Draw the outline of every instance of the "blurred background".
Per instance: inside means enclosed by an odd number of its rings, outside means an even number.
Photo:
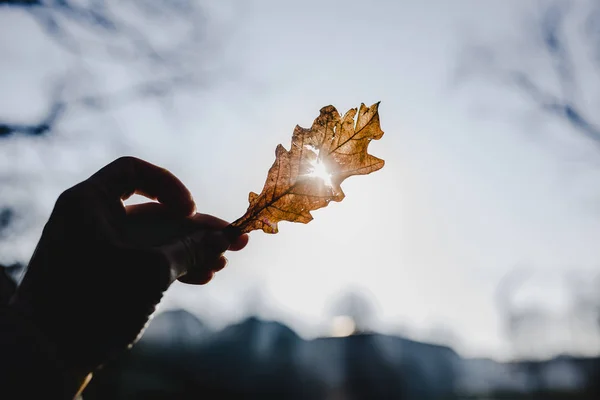
[[[121,155],[133,155],[172,170],[191,190],[201,211],[234,221],[246,211],[248,191],[260,191],[278,143],[288,147],[295,124],[308,128],[322,106],[333,104],[340,111],[379,101],[383,139],[370,145],[370,153],[386,160],[386,166],[375,174],[350,178],[344,184],[345,200],[315,212],[310,225],[282,223],[277,236],[253,232],[247,249],[229,256],[229,266],[204,288],[175,283],[142,339],[124,358],[100,371],[84,394],[84,399],[249,398],[348,399],[600,399],[600,116],[600,3],[592,0],[451,1],[259,0],[0,0],[0,261],[3,273],[18,284],[58,194]]]

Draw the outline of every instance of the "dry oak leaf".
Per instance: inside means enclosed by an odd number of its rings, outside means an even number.
[[[310,211],[327,206],[330,201],[340,202],[345,196],[340,186],[345,179],[353,175],[364,175],[380,169],[384,166],[384,161],[367,153],[367,149],[370,141],[380,139],[384,133],[381,129],[378,111],[379,102],[368,107],[361,103],[360,109],[352,108],[342,118],[334,106],[322,107],[310,130],[298,126],[294,129],[290,151],[286,150],[281,144],[276,147],[276,160],[270,169],[262,192],[258,194],[251,192],[249,196],[249,207],[243,216],[231,224],[231,229],[235,229],[237,234],[246,233],[260,228],[267,233],[278,233],[278,221],[286,221],[307,223],[313,219]]]

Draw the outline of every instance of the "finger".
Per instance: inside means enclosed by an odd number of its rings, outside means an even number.
[[[174,280],[190,272],[194,276],[203,276],[209,271],[214,271],[220,269],[224,266],[220,260],[230,244],[221,231],[199,230],[191,234],[179,238],[167,244],[157,247],[168,260],[171,266],[172,276]]]
[[[143,203],[125,206],[126,212],[128,216],[146,216],[150,217],[159,216],[170,216],[169,209],[161,203],[151,202]],[[220,230],[229,225],[227,221],[221,219],[207,214],[196,213],[188,219],[190,226],[195,226],[199,228],[215,230]]]
[[[196,213],[191,217],[191,220],[201,226],[218,230],[222,229],[229,225],[229,222],[214,216],[208,214]]]
[[[225,268],[228,262],[227,258],[221,255],[214,263],[212,267],[208,269],[193,269],[184,275],[180,276],[178,279],[180,282],[188,284],[201,285],[207,284],[209,282],[214,278],[215,273]]]
[[[151,242],[153,244],[162,244],[181,236],[187,235],[199,230],[221,230],[228,225],[228,222],[219,218],[206,214],[197,213],[192,218],[173,218],[168,208],[159,203],[151,202],[139,204],[126,206],[126,213],[128,217],[126,227],[131,231],[133,236],[140,236],[140,240],[150,235],[154,238]],[[249,238],[247,234],[243,234],[231,242],[227,250],[234,251],[238,251],[244,248],[247,244]]]
[[[162,204],[153,202],[131,205],[125,207],[125,211],[126,217],[120,225],[120,234],[130,243],[141,247],[158,246],[171,242],[176,239],[187,235],[197,230],[189,218],[173,215],[172,211],[166,206]]]
[[[195,209],[195,204],[189,191],[182,182],[167,170],[142,160],[132,157],[122,157],[104,167],[89,178],[88,182],[103,189],[108,194],[109,198],[124,200],[134,194],[138,194],[160,202],[176,213],[187,216],[192,214]]]
[[[227,266],[228,262],[228,258],[222,255],[213,266],[212,271],[217,272],[221,271],[223,269]]]
[[[135,217],[150,216],[164,216],[169,215],[169,209],[161,203],[153,202],[146,202],[148,203],[143,203],[125,206],[126,214],[129,216]]]
[[[204,285],[210,282],[214,276],[214,271],[207,271],[201,274],[199,273],[193,274],[195,273],[189,273],[178,278],[178,281],[188,284],[199,285]]]
[[[206,268],[211,268],[212,262],[228,250],[231,245],[230,242],[220,230],[210,230],[204,235],[202,242],[198,248],[204,255],[204,259],[207,264],[211,264]]]
[[[228,250],[231,251],[237,251],[241,250],[246,247],[249,241],[249,235],[247,234],[243,234],[237,238],[234,242],[232,242]]]
[[[196,223],[200,226],[220,230],[221,230],[228,226],[229,222],[213,216],[206,214],[197,213],[191,218],[194,223]],[[232,241],[230,241],[230,245],[227,250],[234,251],[238,251],[244,248],[247,244],[249,240],[249,236],[246,234],[242,234],[236,238]]]

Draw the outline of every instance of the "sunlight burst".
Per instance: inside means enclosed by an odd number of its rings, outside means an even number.
[[[307,175],[307,176],[311,177],[315,177],[321,179],[325,185],[330,187],[332,186],[331,175],[327,169],[325,165],[319,158],[319,150],[312,146],[306,145],[304,146],[316,154],[316,159],[310,162],[312,168]]]
[[[331,178],[331,174],[327,170],[326,166],[317,159],[311,162],[313,169],[309,172],[308,176],[313,177],[319,178],[323,180],[324,184],[331,187],[332,185]]]

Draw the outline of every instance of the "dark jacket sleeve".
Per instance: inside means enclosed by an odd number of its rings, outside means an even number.
[[[73,384],[69,382],[67,376],[51,346],[42,336],[38,334],[36,328],[25,318],[17,313],[8,303],[12,293],[8,293],[9,289],[14,291],[15,286],[4,272],[3,268],[0,269],[0,399],[67,399],[72,400],[74,396]]]
[[[10,300],[16,289],[16,284],[8,275],[6,271],[7,267],[0,265],[0,306],[9,304]]]

